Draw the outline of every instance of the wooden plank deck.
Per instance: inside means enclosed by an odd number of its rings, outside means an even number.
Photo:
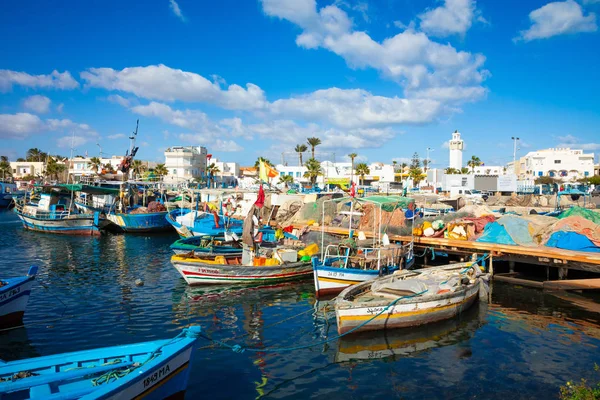
[[[529,258],[535,258],[544,265],[551,265],[557,267],[571,268],[591,271],[592,272],[600,272],[600,253],[581,252],[554,248],[542,246],[536,247],[531,247],[478,242],[440,238],[420,237],[414,237],[415,245],[430,246],[437,250],[460,250],[481,253],[490,253],[497,257],[503,258],[513,256],[525,256]],[[325,227],[324,232],[333,234],[348,235],[348,230],[344,228]],[[394,241],[411,242],[411,236],[393,235],[388,235],[389,239]],[[317,231],[321,231],[321,226],[312,226],[310,230]],[[367,237],[373,237],[373,234],[369,232],[364,232]]]

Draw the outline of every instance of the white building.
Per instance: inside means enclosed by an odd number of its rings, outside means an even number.
[[[45,162],[21,161],[14,162],[10,162],[11,170],[12,168],[13,178],[18,180],[26,176],[40,177],[44,175],[45,167]]]
[[[462,168],[462,154],[464,146],[464,143],[457,129],[452,135],[452,140],[449,141],[449,167],[459,170]]]
[[[234,183],[240,175],[240,167],[238,163],[234,162],[225,162],[214,158],[209,161],[210,164],[215,164],[216,168],[218,168],[219,172],[215,174],[218,181],[229,183]]]
[[[326,183],[326,182],[339,184],[342,183],[349,184],[351,179],[358,184],[360,179],[359,175],[352,171],[352,163],[348,162],[342,162],[336,163],[328,161],[321,162],[322,175],[317,178],[317,183]],[[364,182],[367,184],[375,181],[382,182],[394,182],[396,173],[392,164],[386,164],[378,162],[369,164],[369,174],[364,176]],[[304,174],[308,169],[303,166],[287,166],[280,164],[275,167],[281,176],[286,175],[291,175],[296,182],[303,183],[309,182],[309,178],[304,178]]]
[[[510,162],[506,169],[514,172],[521,179],[533,179],[543,176],[547,176],[567,181],[574,181],[580,178],[593,176],[594,172],[594,153],[584,153],[583,150],[566,148],[551,148],[528,153],[523,157],[518,160],[514,167]]]
[[[102,165],[97,172],[92,169],[91,158],[85,157],[76,157],[68,161],[69,166],[68,171],[69,175],[73,176],[73,177],[90,176],[96,175],[96,173],[102,173],[102,171],[108,169],[103,167],[109,163],[112,168],[119,175],[123,174],[117,169],[124,158],[124,156],[113,156],[110,158],[99,158]]]
[[[176,146],[168,148],[164,153],[165,157],[165,166],[169,172],[165,179],[176,180],[191,180],[198,177],[202,177],[205,173],[207,164],[207,151],[205,147],[197,146]]]

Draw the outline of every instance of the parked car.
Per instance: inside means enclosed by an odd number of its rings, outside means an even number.
[[[590,193],[592,197],[600,196],[600,185],[598,186],[596,186]]]

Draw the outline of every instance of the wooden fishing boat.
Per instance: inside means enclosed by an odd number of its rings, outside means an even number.
[[[40,357],[23,360],[0,363],[0,397],[14,399],[163,399],[182,393],[186,390],[189,374],[189,364],[192,358],[194,344],[200,332],[200,327],[193,326],[183,330],[175,339],[161,340]]]
[[[38,266],[31,266],[26,276],[11,278],[0,280],[0,326],[4,327],[9,326],[17,325],[21,323],[24,315],[36,274],[38,270]]]
[[[242,235],[242,221],[228,218],[224,221],[221,217],[215,214],[187,209],[176,209],[169,212],[165,215],[166,220],[170,223],[182,238],[193,236],[211,236],[222,235],[226,232],[230,234]]]
[[[107,228],[112,223],[101,216],[99,212],[88,214],[80,213],[68,206],[68,200],[55,198],[53,193],[42,193],[38,203],[27,202],[23,199],[17,202],[14,210],[21,220],[25,229],[56,234],[85,235],[100,235],[101,231]]]
[[[470,307],[478,297],[481,282],[479,265],[469,262],[416,270],[404,270],[347,288],[335,300],[336,319],[339,333],[355,332],[416,326],[451,318]]]
[[[401,269],[409,268],[414,264],[413,249],[413,242],[403,245],[387,243],[383,244],[381,239],[357,241],[351,236],[336,245],[330,245],[326,247],[320,258],[313,258],[313,263],[315,290],[317,297],[330,296],[340,293],[344,289],[349,286],[374,279],[380,276],[389,274]],[[374,237],[380,238],[385,235],[382,230],[382,210],[391,213],[415,203],[413,199],[396,196],[373,196],[360,199],[349,197],[329,200],[333,201],[350,201],[350,220],[348,230],[352,236],[352,215],[363,215],[353,211],[355,203],[367,203],[379,208],[379,213],[373,213],[375,218],[379,215],[379,221],[374,221],[373,227],[378,226],[378,232],[374,232]]]
[[[170,259],[173,265],[189,285],[212,284],[233,284],[237,283],[250,284],[280,282],[306,278],[312,274],[312,267],[309,261],[282,262],[278,265],[254,265],[258,259],[260,264],[264,263],[266,259],[258,257],[249,259],[245,256],[231,255],[208,255],[189,254],[185,255],[175,255]]]
[[[223,236],[194,236],[178,240],[169,246],[175,254],[186,254],[191,252],[200,253],[225,254],[236,255],[241,256],[243,250],[241,243],[234,241],[229,241]]]
[[[123,231],[129,233],[147,233],[168,231],[173,229],[171,224],[165,218],[168,212],[164,211],[143,213],[134,213],[130,212],[126,213],[111,211],[106,216],[106,218]]]

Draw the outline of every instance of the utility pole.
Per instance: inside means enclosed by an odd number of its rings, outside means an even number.
[[[434,151],[435,150],[429,147],[426,150],[426,158],[425,165],[426,163],[425,171],[426,173],[429,168],[430,170],[429,165],[429,155],[430,151]]]

